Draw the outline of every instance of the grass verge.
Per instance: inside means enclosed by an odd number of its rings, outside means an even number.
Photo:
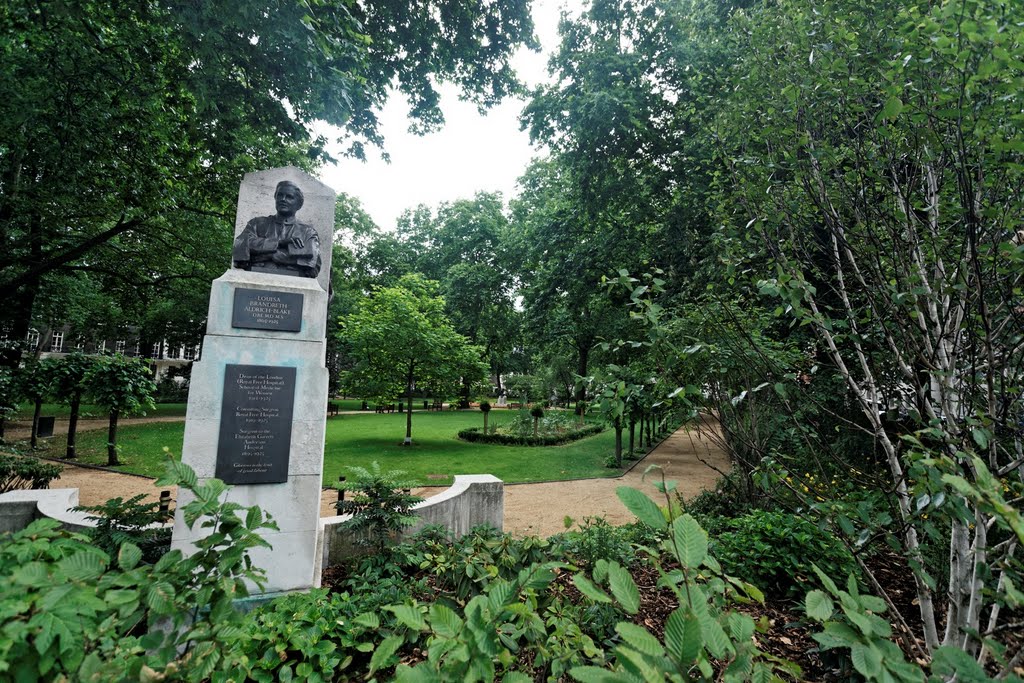
[[[336,482],[339,476],[347,476],[346,465],[367,466],[375,459],[386,470],[406,470],[409,479],[421,485],[445,486],[451,483],[453,474],[493,474],[507,483],[616,476],[620,471],[605,467],[604,462],[614,449],[614,434],[609,430],[595,436],[560,446],[544,447],[504,446],[463,442],[456,437],[459,430],[482,425],[482,415],[477,411],[455,412],[416,412],[413,416],[413,446],[401,446],[405,431],[405,414],[362,414],[331,417],[327,422],[324,470],[325,485]],[[150,476],[162,475],[164,467],[163,447],[168,447],[176,456],[181,452],[184,422],[131,425],[119,429],[118,440],[123,471]],[[78,462],[101,465],[106,464],[106,430],[91,430],[78,433],[77,440]],[[39,454],[49,457],[62,457],[66,446],[66,434],[51,438]]]

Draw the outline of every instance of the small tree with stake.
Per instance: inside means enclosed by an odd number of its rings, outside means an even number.
[[[156,390],[149,367],[142,359],[128,358],[120,355],[99,358],[90,369],[85,378],[84,382],[95,402],[109,411],[108,443],[108,467],[120,464],[117,455],[116,437],[119,417],[141,412],[154,407],[153,396]]]
[[[488,415],[492,407],[489,401],[484,400],[480,403],[479,407],[484,417],[484,434],[488,434]]]

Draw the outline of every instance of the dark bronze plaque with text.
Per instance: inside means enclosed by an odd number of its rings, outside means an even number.
[[[303,303],[303,294],[239,288],[235,290],[232,315],[232,327],[236,328],[298,332],[301,328]]]
[[[279,483],[287,481],[296,378],[296,367],[285,367],[226,364],[215,477],[231,484]]]

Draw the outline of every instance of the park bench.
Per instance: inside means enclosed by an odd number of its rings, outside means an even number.
[[[389,404],[377,404],[375,407],[375,413],[392,413],[396,410],[396,406],[393,402]]]

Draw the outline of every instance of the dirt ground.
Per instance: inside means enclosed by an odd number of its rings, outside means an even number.
[[[505,490],[504,530],[519,536],[534,535],[545,537],[565,530],[564,520],[569,515],[578,525],[587,517],[600,516],[613,524],[627,523],[634,519],[615,495],[616,488],[623,485],[636,487],[653,496],[657,495],[651,479],[659,475],[654,471],[644,479],[644,472],[652,465],[661,466],[666,479],[677,480],[679,491],[687,498],[714,487],[719,475],[730,467],[724,453],[705,437],[682,428],[665,440],[622,477],[524,484],[507,484]],[[162,490],[146,477],[112,472],[62,463],[65,468],[60,478],[51,484],[51,488],[78,488],[80,505],[96,505],[115,497],[129,498],[141,492],[156,501]],[[326,488],[321,499],[321,517],[333,516],[337,492]],[[445,489],[438,487],[413,489],[414,494],[427,498]],[[80,422],[80,428],[106,428],[106,420]],[[18,438],[10,430],[7,438]],[[102,423],[87,426],[91,422]]]

